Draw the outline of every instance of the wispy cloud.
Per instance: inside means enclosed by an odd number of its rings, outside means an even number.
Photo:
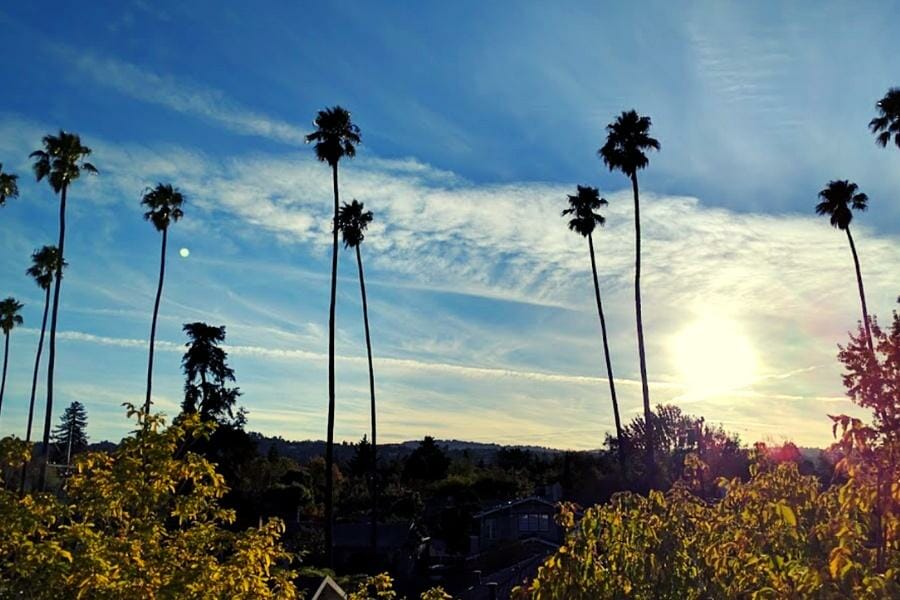
[[[293,145],[303,145],[305,132],[297,126],[238,104],[221,91],[166,75],[110,57],[101,57],[94,54],[57,45],[56,50],[59,55],[76,69],[78,73],[91,79],[93,83],[109,88],[135,99],[160,105],[172,110],[219,124],[236,133],[259,136]]]

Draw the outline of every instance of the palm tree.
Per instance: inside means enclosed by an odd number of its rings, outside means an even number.
[[[867,207],[868,198],[866,194],[858,192],[858,185],[845,180],[834,180],[829,182],[825,189],[821,190],[818,195],[821,200],[815,207],[816,213],[820,215],[828,215],[832,226],[846,232],[854,262],[862,311],[867,343],[870,351],[874,351],[869,319],[860,265],[854,241],[849,226],[853,217],[852,210],[864,211]]]
[[[900,149],[900,88],[891,88],[882,99],[877,102],[876,106],[879,116],[872,119],[868,125],[873,134],[876,134],[876,143],[885,148],[892,138],[896,146]]]
[[[0,329],[4,334],[4,356],[2,374],[2,378],[0,378],[0,410],[2,410],[2,406],[5,389],[9,352],[9,339],[11,330],[18,325],[23,324],[23,317],[17,313],[24,307],[14,297],[9,297],[0,302]]]
[[[146,396],[144,410],[149,415],[151,404],[152,373],[153,368],[155,337],[158,315],[165,273],[167,239],[168,229],[171,223],[177,222],[183,215],[182,206],[185,199],[178,189],[169,184],[160,183],[151,190],[146,191],[141,201],[142,206],[148,209],[144,214],[145,219],[152,222],[157,231],[162,232],[159,277],[153,312],[150,336]]]
[[[660,150],[660,143],[649,135],[651,124],[650,117],[639,115],[634,109],[623,113],[612,123],[607,126],[607,141],[597,152],[610,170],[618,170],[630,178],[632,183],[635,212],[635,305],[637,332],[645,423],[647,423],[645,457],[648,482],[652,485],[655,480],[655,470],[652,415],[649,392],[643,331],[640,284],[641,264],[641,245],[639,191],[637,173],[648,165],[649,161],[645,152],[651,149]]]
[[[576,195],[567,195],[569,207],[562,211],[562,216],[573,215],[568,224],[569,229],[587,238],[592,270],[595,295],[600,322],[605,360],[613,408],[617,437],[620,464],[624,469],[625,457],[624,440],[620,417],[608,343],[606,324],[602,305],[593,244],[592,234],[596,226],[604,226],[605,218],[595,211],[607,205],[607,201],[599,196],[598,188],[578,185]]]
[[[10,198],[14,198],[18,196],[17,175],[3,172],[3,166],[0,162],[0,207],[4,206],[7,199]]]
[[[329,397],[326,451],[325,504],[325,543],[327,566],[333,565],[333,446],[335,399],[334,357],[336,291],[338,256],[338,232],[337,223],[339,207],[338,164],[343,157],[353,158],[356,152],[356,146],[361,140],[358,127],[352,123],[350,113],[339,105],[318,112],[314,122],[316,130],[306,136],[306,143],[314,142],[315,155],[319,161],[326,162],[332,168],[333,184],[333,232],[329,327],[328,391]]]
[[[37,284],[44,292],[44,307],[38,344],[34,366],[26,430],[26,443],[30,443],[32,430],[34,409],[40,362],[45,335],[48,313],[50,305],[50,292],[59,260],[59,253],[57,247],[48,245],[43,247],[32,254],[32,266],[27,269],[26,273],[34,279]],[[20,491],[24,490],[27,467],[27,462],[22,469],[20,481]]]
[[[53,192],[60,195],[58,254],[59,258],[55,275],[49,345],[47,375],[47,396],[43,437],[42,460],[38,488],[42,491],[45,486],[49,455],[49,446],[52,418],[53,391],[56,351],[56,333],[64,256],[66,225],[66,211],[67,193],[69,186],[80,177],[82,170],[89,173],[97,173],[97,169],[90,163],[84,160],[91,154],[91,149],[83,145],[78,135],[60,130],[58,135],[45,135],[42,141],[43,149],[31,153],[30,157],[35,159],[33,168],[37,181],[47,178]]]
[[[378,504],[376,420],[375,385],[371,342],[364,277],[360,246],[365,237],[365,231],[368,225],[373,219],[372,211],[364,211],[364,204],[354,199],[351,204],[344,203],[338,214],[337,224],[342,234],[343,241],[346,248],[355,248],[359,275],[368,363],[370,394],[371,426],[371,497],[372,501],[371,524],[371,541],[373,556],[377,550],[377,508]]]

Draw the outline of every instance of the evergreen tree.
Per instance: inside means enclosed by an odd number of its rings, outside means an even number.
[[[60,417],[59,425],[53,430],[52,437],[54,462],[67,464],[71,463],[71,457],[87,449],[88,439],[86,434],[87,420],[87,413],[84,405],[75,400],[68,406]]]
[[[190,339],[186,346],[188,348],[182,359],[182,366],[186,377],[185,388],[185,398],[182,405],[183,412],[198,412],[203,420],[215,420],[223,424],[242,425],[245,420],[243,411],[234,411],[235,402],[240,395],[240,390],[236,387],[229,387],[227,383],[235,381],[234,372],[227,364],[227,353],[219,345],[225,341],[225,326],[213,326],[200,322],[184,324],[183,329]]]

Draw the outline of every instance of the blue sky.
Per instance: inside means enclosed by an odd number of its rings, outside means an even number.
[[[816,194],[830,178],[853,178],[871,198],[871,210],[853,221],[872,311],[886,319],[894,305],[900,257],[900,151],[878,149],[866,129],[875,101],[900,80],[896,29],[900,8],[882,3],[660,3],[638,6],[526,3],[279,3],[262,10],[250,3],[18,3],[0,8],[0,47],[8,74],[0,106],[0,163],[21,175],[21,196],[0,211],[0,283],[27,304],[25,328],[16,331],[0,432],[21,434],[41,304],[40,290],[23,275],[32,249],[56,240],[56,202],[46,185],[34,185],[27,158],[45,133],[62,128],[80,132],[102,174],[79,182],[72,192],[59,354],[59,408],[76,398],[88,406],[92,439],[113,438],[128,430],[120,403],[140,401],[160,237],[141,219],[140,192],[158,181],[172,182],[187,194],[186,218],[173,228],[159,335],[158,407],[173,415],[181,398],[182,323],[199,319],[225,326],[251,429],[295,439],[322,438],[325,427],[330,178],[302,140],[317,109],[338,103],[350,108],[364,135],[357,159],[342,166],[342,198],[358,198],[377,215],[363,249],[369,287],[383,441],[396,441],[424,435],[577,448],[596,447],[612,423],[585,246],[558,215],[575,183],[597,185],[609,202],[608,225],[596,241],[615,369],[626,419],[639,414],[640,397],[631,298],[633,213],[626,181],[596,159],[605,126],[619,111],[633,107],[651,116],[662,150],[641,175],[645,245],[645,315],[653,402],[675,402],[752,440],[829,441],[826,413],[847,411],[835,351],[859,316],[852,266],[845,238],[811,213]],[[338,326],[338,438],[356,440],[368,429],[365,359],[355,265],[348,254],[340,265]]]

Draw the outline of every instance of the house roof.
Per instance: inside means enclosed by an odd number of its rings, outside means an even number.
[[[347,598],[347,594],[343,590],[331,577],[326,575],[312,597],[312,600],[342,600]]]
[[[519,505],[530,503],[535,503],[542,504],[550,508],[555,508],[555,504],[536,496],[532,496],[511,501],[481,512],[474,515],[474,518],[480,518],[496,512],[501,512]]]

